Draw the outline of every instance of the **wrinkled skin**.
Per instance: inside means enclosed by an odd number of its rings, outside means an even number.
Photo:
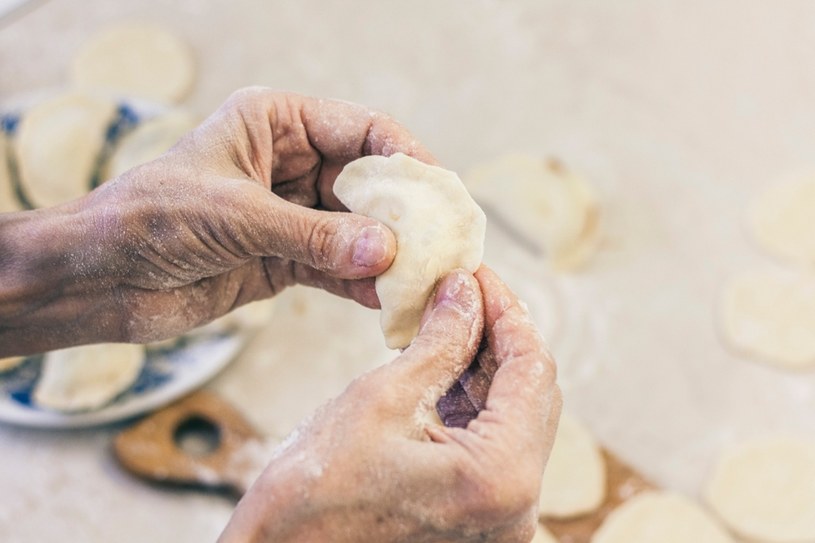
[[[392,233],[375,220],[347,213],[332,193],[332,184],[344,164],[363,155],[402,152],[432,164],[434,160],[405,129],[387,117],[355,105],[250,88],[236,93],[211,117],[156,161],[137,167],[78,200],[54,208],[0,215],[0,357],[97,342],[146,342],[174,336],[251,301],[269,297],[296,283],[318,287],[374,308],[379,307],[372,280],[389,267],[396,249]],[[222,542],[529,542],[534,530],[539,487],[562,405],[553,362],[522,304],[493,273],[484,266],[474,275],[459,270],[443,280],[425,315],[419,336],[396,360],[361,377],[298,428],[243,499],[222,536]],[[437,403],[447,426],[433,420]]]
[[[537,518],[536,509],[543,469],[551,448],[562,402],[555,381],[555,367],[542,340],[518,300],[491,271],[483,267],[475,276],[459,271],[443,280],[416,339],[396,360],[355,380],[342,395],[325,405],[290,437],[240,504],[220,542],[467,542],[526,543],[532,539]],[[463,428],[446,427],[429,421],[436,400],[474,359],[481,344],[480,356],[496,361],[482,410]]]
[[[0,277],[8,288],[0,290],[0,356],[31,353],[76,344],[106,341],[147,342],[171,337],[222,315],[240,305],[275,295],[287,286],[298,283],[318,287],[355,300],[369,307],[379,307],[372,279],[389,267],[396,249],[393,234],[376,220],[348,213],[332,192],[333,181],[346,163],[364,155],[403,152],[431,164],[435,159],[402,127],[387,116],[353,104],[249,88],[234,93],[221,108],[162,157],[113,179],[82,199],[49,209],[0,216]]]

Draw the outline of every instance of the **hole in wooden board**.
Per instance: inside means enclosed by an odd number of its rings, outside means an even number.
[[[176,445],[182,451],[191,456],[200,457],[208,455],[216,451],[219,447],[221,443],[221,432],[218,426],[210,420],[201,416],[193,415],[178,424],[174,433],[173,438]]]

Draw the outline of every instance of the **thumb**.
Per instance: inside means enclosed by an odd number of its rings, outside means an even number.
[[[482,335],[484,319],[483,304],[480,287],[473,275],[463,270],[456,270],[443,278],[424,316],[419,332],[410,345],[392,365],[394,370],[401,373],[400,377],[403,382],[412,384],[419,402],[428,402],[427,408],[433,408],[438,400],[453,384],[474,358]]]
[[[376,276],[388,269],[395,255],[396,241],[392,232],[381,223],[373,219],[358,214],[315,210],[292,203],[264,190],[262,198],[253,198],[253,206],[259,219],[248,225],[252,242],[249,251],[252,256],[275,256],[293,260],[342,279],[356,279]]]

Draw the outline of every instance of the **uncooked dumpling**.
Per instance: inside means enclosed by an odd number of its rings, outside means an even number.
[[[749,213],[749,220],[752,232],[757,242],[770,253],[806,266],[815,266],[815,237],[813,233],[815,201],[815,173],[774,185],[762,193],[755,199]]]
[[[568,170],[559,162],[521,154],[509,154],[474,167],[465,175],[464,179],[472,195],[489,211],[493,212],[527,242],[533,245],[546,256],[553,268],[560,270],[572,270],[582,265],[595,250],[598,240],[599,210],[594,192],[584,180]]]
[[[125,344],[101,344],[75,347],[47,353],[43,362],[42,373],[36,386],[33,397],[37,405],[51,409],[70,412],[93,409],[105,405],[135,382],[145,362],[145,349],[143,345]]]
[[[437,280],[454,269],[462,268],[474,273],[483,257],[486,217],[469,195],[461,181],[454,172],[426,164],[400,153],[390,157],[376,156],[365,157],[347,164],[337,178],[334,187],[335,194],[351,211],[377,219],[390,228],[396,237],[397,251],[391,267],[376,279],[376,290],[382,305],[381,324],[388,347],[393,349],[406,347],[416,335],[421,317]]]
[[[591,539],[591,543],[733,543],[733,540],[717,522],[700,507],[685,497],[667,492],[645,492],[634,497],[617,507],[606,519]]]
[[[790,368],[802,368],[815,363],[815,275],[806,272],[771,270],[754,270],[739,274],[729,281],[724,292],[722,308],[722,331],[726,340],[734,349],[759,358],[769,363]]]
[[[0,358],[0,372],[8,371],[20,365],[25,359],[25,357],[19,356],[12,357]]]
[[[748,539],[770,543],[802,543],[815,541],[815,441],[790,437],[775,437],[756,441],[738,446],[724,454],[717,466],[707,488],[706,495],[709,504],[732,529]]]
[[[182,113],[174,112],[151,119],[139,125],[120,140],[108,163],[106,178],[115,177],[136,166],[154,160],[172,147],[180,138],[194,127],[195,123],[189,115]]]
[[[539,511],[541,517],[558,518],[570,518],[594,511],[602,504],[606,495],[606,466],[599,447],[588,429],[580,422],[565,413],[560,420],[554,444],[545,471],[541,488]]]
[[[557,540],[547,529],[540,525],[538,525],[534,536],[531,543],[558,543]]]
[[[19,211],[21,207],[14,192],[8,167],[7,159],[8,147],[8,142],[4,132],[0,129],[0,213]]]
[[[27,111],[20,122],[15,141],[16,145],[18,172],[27,197],[35,207],[47,207],[57,205],[77,198],[88,192],[96,169],[108,126],[115,114],[115,104],[110,100],[83,94],[66,94],[44,101]]]
[[[75,57],[72,68],[72,80],[79,88],[110,91],[114,93],[144,98],[164,102],[177,102],[190,91],[194,78],[194,62],[189,47],[174,34],[158,26],[145,24],[125,24],[107,29],[96,35],[83,46]]]

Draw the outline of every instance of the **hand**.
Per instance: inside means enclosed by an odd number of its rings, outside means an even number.
[[[475,276],[459,271],[444,278],[425,317],[418,337],[396,360],[355,380],[340,397],[328,403],[291,435],[239,505],[220,542],[234,542],[462,542],[479,541],[525,543],[531,540],[537,520],[536,508],[543,471],[553,442],[561,405],[561,395],[555,383],[555,366],[525,309],[494,273],[483,267]],[[481,363],[479,373],[491,382],[484,398],[472,398],[484,408],[462,428],[446,427],[430,421],[436,402],[476,357]]]
[[[106,341],[145,342],[171,337],[209,321],[245,303],[269,297],[295,283],[316,286],[371,307],[379,307],[372,279],[390,266],[396,245],[392,233],[377,221],[347,212],[332,192],[333,181],[346,163],[368,153],[388,155],[400,151],[432,164],[434,160],[405,129],[386,116],[349,103],[276,93],[262,88],[248,88],[236,93],[212,116],[159,159],[129,171],[81,199],[56,208],[0,216],[0,355],[23,354],[76,344]]]

